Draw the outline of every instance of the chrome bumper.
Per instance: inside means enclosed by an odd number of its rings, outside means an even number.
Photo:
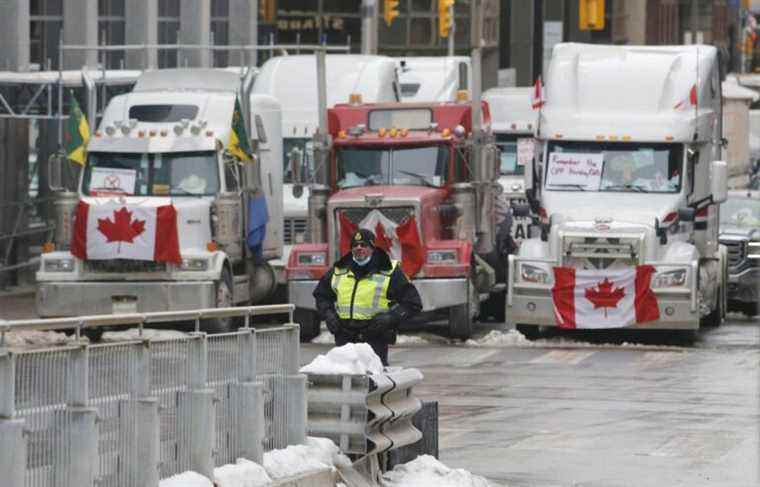
[[[187,281],[183,282],[153,281],[151,282],[45,282],[38,285],[36,300],[37,313],[41,317],[59,317],[95,314],[109,314],[114,312],[114,298],[127,296],[136,300],[136,312],[175,311],[215,307],[215,287],[213,281]]]
[[[556,323],[551,288],[526,287],[514,285],[512,289],[511,299],[507,302],[506,313],[506,322],[511,325],[524,324],[554,327]],[[660,314],[660,320],[633,325],[626,328],[657,329],[698,329],[700,320],[699,310],[692,307],[692,298],[690,292],[676,293],[661,293],[656,291]]]
[[[728,300],[733,301],[751,303],[760,302],[760,267],[752,267],[735,274],[729,274],[727,294]]]
[[[424,311],[433,311],[467,303],[469,282],[466,278],[452,278],[450,279],[420,279],[411,281],[417,289],[421,298]],[[289,302],[299,308],[316,310],[315,299],[312,294],[318,281],[313,280],[288,281],[288,288]]]

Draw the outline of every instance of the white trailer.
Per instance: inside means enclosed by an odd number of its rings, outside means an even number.
[[[721,128],[721,81],[718,50],[710,46],[610,46],[567,43],[555,46],[546,81],[546,96],[536,136],[541,149],[534,168],[526,168],[526,184],[540,205],[542,237],[523,240],[518,255],[509,257],[507,321],[528,335],[535,335],[541,326],[571,326],[564,314],[572,303],[573,319],[589,315],[591,306],[581,298],[561,300],[564,284],[557,276],[609,275],[643,269],[653,273],[651,280],[641,277],[642,292],[653,293],[657,304],[647,309],[653,313],[622,325],[650,329],[695,330],[701,325],[720,325],[725,312],[727,250],[718,243],[718,205],[726,199],[727,166],[719,159]],[[590,297],[621,298],[624,293],[600,278],[605,288],[595,287]],[[607,328],[621,325],[600,319],[583,327]],[[606,313],[613,300],[591,303]]]
[[[290,158],[299,157],[307,174],[313,172],[313,149],[312,138],[319,122],[318,111],[317,70],[314,55],[289,55],[271,58],[259,70],[251,92],[255,95],[269,95],[280,101],[282,109],[281,128],[284,148],[282,154],[281,165],[285,171],[283,192],[284,218],[284,242],[283,257],[272,262],[281,285],[285,285],[284,267],[293,244],[306,241],[307,215],[309,192],[308,186],[300,187],[293,193],[293,175],[289,173]],[[347,103],[352,94],[358,94],[363,102],[386,102],[399,100],[399,89],[395,60],[382,56],[331,54],[326,56],[327,106],[333,106],[337,103]]]
[[[276,281],[267,261],[280,257],[282,245],[282,144],[279,102],[268,95],[252,95],[246,104],[244,95],[250,91],[237,74],[215,70],[171,70],[144,72],[132,92],[114,97],[106,108],[101,123],[89,142],[87,163],[82,170],[77,191],[59,191],[55,202],[57,223],[55,251],[43,254],[38,274],[37,313],[42,317],[70,316],[119,312],[171,311],[261,302],[273,293]],[[254,161],[241,161],[228,150],[236,98],[242,98],[242,107],[250,105]],[[114,236],[103,230],[112,223],[116,226],[119,215],[129,215],[130,222]],[[232,324],[229,318],[205,324],[212,331],[229,330]],[[92,222],[90,216],[99,209],[114,207],[113,216]],[[253,247],[256,233],[269,214],[265,239]],[[158,253],[178,246],[180,260],[165,258]],[[158,208],[169,208],[168,223],[159,224]],[[146,247],[155,249],[153,255],[144,255]],[[258,211],[258,223],[248,216]],[[161,229],[176,227],[176,231],[165,232]]]
[[[538,111],[533,108],[531,101],[532,88],[514,87],[491,88],[483,93],[483,99],[488,103],[492,122],[491,126],[500,155],[499,182],[503,190],[502,197],[504,210],[515,204],[527,204],[524,183],[526,162],[534,156],[535,150],[534,131],[536,127]],[[518,242],[528,237],[530,219],[526,217],[514,217],[512,225],[512,236]]]
[[[457,101],[457,91],[470,89],[472,77],[472,71],[469,57],[461,56],[445,56],[443,57],[408,57],[398,58],[399,77],[401,101],[410,102]]]

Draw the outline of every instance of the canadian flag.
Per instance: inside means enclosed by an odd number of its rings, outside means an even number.
[[[593,328],[598,329],[623,327],[659,319],[659,309],[656,296],[650,287],[650,283],[655,270],[653,266],[641,265],[634,268],[613,271],[601,270],[577,270],[573,268],[561,267],[554,267],[555,282],[552,292],[555,316],[557,325],[562,328]]]
[[[122,259],[181,263],[178,240],[176,208],[172,205],[155,202],[143,202],[139,204],[126,204],[117,200],[88,202],[80,201],[76,209],[71,248],[71,254],[84,260]]]
[[[402,269],[407,276],[414,276],[420,269],[424,262],[424,253],[417,228],[417,223],[414,216],[407,217],[400,225],[392,221],[378,210],[374,209],[367,214],[357,225],[353,223],[341,212],[339,217],[340,229],[340,252],[345,255],[350,249],[350,243],[351,237],[358,228],[368,229],[375,234],[375,245],[389,253],[390,257],[401,262]]]
[[[533,90],[531,94],[531,100],[533,110],[540,108],[545,104],[545,100],[543,97],[543,89],[541,75],[536,80],[534,84]]]
[[[696,84],[694,84],[689,91],[688,96],[678,102],[674,107],[675,110],[685,110],[693,108],[697,106],[698,101]]]

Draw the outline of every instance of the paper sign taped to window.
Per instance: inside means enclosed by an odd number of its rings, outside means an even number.
[[[530,163],[534,157],[535,149],[534,139],[530,138],[519,138],[517,141],[517,165],[524,166]]]
[[[131,195],[134,194],[136,179],[136,170],[130,169],[122,169],[102,167],[93,167],[91,171],[90,190],[102,192],[117,192]]]
[[[599,188],[604,160],[603,154],[597,153],[567,153],[553,152],[549,154],[549,158],[546,183],[547,187],[574,187],[586,190],[596,190]]]

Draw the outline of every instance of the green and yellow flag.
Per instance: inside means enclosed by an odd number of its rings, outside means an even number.
[[[235,107],[232,120],[232,128],[229,139],[228,148],[230,152],[241,160],[248,161],[252,161],[252,152],[246,130],[239,99],[236,96]]]
[[[64,148],[67,158],[83,167],[86,162],[86,147],[90,137],[90,133],[88,123],[77,102],[72,91],[70,89],[71,103],[71,107],[69,116],[64,134]]]

